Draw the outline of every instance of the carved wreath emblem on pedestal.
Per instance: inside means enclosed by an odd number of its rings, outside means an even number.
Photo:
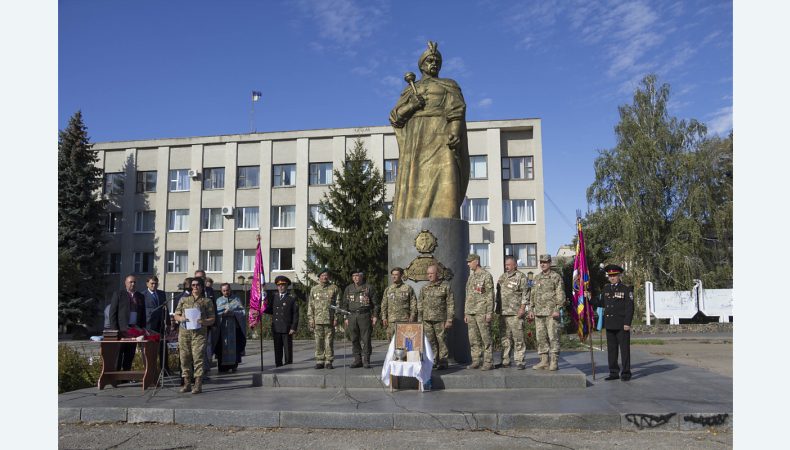
[[[438,241],[434,235],[428,230],[423,230],[415,237],[415,248],[421,255],[414,259],[404,271],[404,278],[414,281],[427,281],[427,268],[431,265],[436,264],[439,269],[440,278],[448,281],[452,279],[453,275],[452,270],[446,267],[439,261],[432,254],[438,245]]]

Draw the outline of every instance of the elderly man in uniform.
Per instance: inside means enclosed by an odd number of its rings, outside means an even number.
[[[316,347],[315,354],[315,369],[333,369],[334,349],[334,330],[337,323],[334,312],[329,306],[337,306],[339,302],[341,293],[339,287],[329,282],[329,269],[323,269],[319,274],[319,283],[311,289],[307,307],[308,323],[310,328],[314,333]]]
[[[630,361],[630,333],[634,310],[633,288],[621,283],[621,274],[625,270],[621,267],[610,263],[605,268],[609,283],[605,285],[602,294],[596,299],[591,300],[592,306],[604,308],[604,325],[606,329],[609,375],[605,380],[621,379],[628,382],[631,378]],[[622,373],[618,364],[618,350],[621,355],[622,365]]]
[[[203,291],[204,287],[204,280],[198,276],[191,281],[190,286],[192,292],[190,296],[183,297],[176,308],[173,319],[180,324],[178,340],[182,374],[184,384],[180,392],[184,393],[190,391],[194,394],[202,393],[202,382],[204,374],[204,367],[206,358],[205,349],[207,341],[207,327],[215,323],[215,310],[212,300],[206,297]],[[199,329],[187,329],[185,311],[192,308],[196,308],[201,312],[198,321]],[[193,373],[196,381],[193,389],[191,385],[191,377]]]
[[[418,318],[422,321],[424,332],[437,357],[434,363],[435,368],[442,370],[448,368],[448,351],[445,331],[451,328],[454,314],[454,295],[448,282],[440,280],[437,265],[433,264],[427,268],[428,284],[422,288],[418,305]]]
[[[271,308],[265,312],[272,315],[271,329],[273,337],[275,358],[275,366],[278,367],[293,363],[293,336],[298,328],[299,312],[298,306],[294,297],[286,292],[291,283],[290,279],[282,275],[275,277],[275,283],[278,292],[274,297],[271,303]]]
[[[353,368],[363,367],[370,368],[371,346],[371,337],[372,327],[376,324],[378,312],[378,306],[376,302],[374,289],[364,281],[364,272],[357,268],[352,274],[353,283],[348,285],[345,289],[341,300],[342,308],[351,313],[345,321],[345,325],[349,330],[352,343],[352,350],[354,357],[354,362],[348,367]]]
[[[527,276],[518,270],[516,258],[508,254],[505,258],[505,272],[499,278],[497,284],[497,294],[499,298],[498,304],[501,304],[500,330],[504,332],[502,339],[502,367],[510,367],[511,363],[510,355],[515,344],[514,357],[517,369],[521,370],[525,369],[524,357],[526,348],[524,340],[524,318],[528,301],[528,294],[529,290]]]
[[[540,360],[532,369],[547,369],[553,371],[558,370],[558,360],[560,348],[560,331],[561,327],[560,312],[565,302],[562,277],[557,273],[551,270],[551,255],[543,253],[540,257],[540,272],[534,278],[529,297],[529,319],[535,319],[536,329],[536,338]]]
[[[470,254],[467,258],[467,264],[470,270],[470,274],[466,285],[465,300],[465,311],[464,322],[468,324],[468,333],[471,351],[472,363],[468,368],[473,369],[489,370],[493,369],[492,340],[490,324],[493,312],[495,294],[492,275],[480,266],[480,257],[476,254]],[[483,360],[482,368],[480,364],[481,355]]]
[[[381,318],[382,324],[387,330],[387,340],[390,341],[394,332],[396,323],[415,322],[417,317],[417,301],[416,296],[412,287],[402,281],[404,270],[399,267],[394,267],[391,272],[392,284],[386,288],[382,297],[381,306]]]

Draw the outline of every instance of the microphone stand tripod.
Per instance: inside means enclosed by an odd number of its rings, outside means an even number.
[[[160,349],[162,357],[162,362],[159,375],[152,394],[147,401],[150,401],[161,389],[165,388],[165,384],[168,376],[171,378],[168,382],[168,387],[172,389],[179,386],[172,380],[173,375],[167,368],[168,364],[167,343],[168,328],[167,319],[169,316],[168,308],[166,302],[155,309],[154,312],[160,309],[163,311],[160,329],[163,331],[160,336]],[[171,294],[171,302],[173,302],[175,294]]]
[[[346,371],[347,361],[347,353],[348,339],[346,335],[346,327],[344,327],[343,338],[344,345],[343,358],[343,385],[330,399],[330,403],[341,396],[342,396],[351,403],[359,404],[361,402],[350,394],[347,388],[347,375]],[[343,320],[347,320],[351,313],[334,305],[330,305],[330,308],[334,310],[338,314],[343,316]]]

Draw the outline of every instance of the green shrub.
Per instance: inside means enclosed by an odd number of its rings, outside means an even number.
[[[101,372],[101,362],[99,356],[90,356],[81,354],[79,351],[67,345],[62,344],[58,346],[58,393],[68,392],[93,386],[97,386],[98,379]]]

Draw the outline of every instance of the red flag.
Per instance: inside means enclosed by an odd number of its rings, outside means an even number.
[[[254,328],[261,320],[262,315],[268,310],[268,300],[263,289],[265,282],[261,249],[260,240],[258,240],[256,252],[253,277],[251,286],[249,320],[249,327]]]

